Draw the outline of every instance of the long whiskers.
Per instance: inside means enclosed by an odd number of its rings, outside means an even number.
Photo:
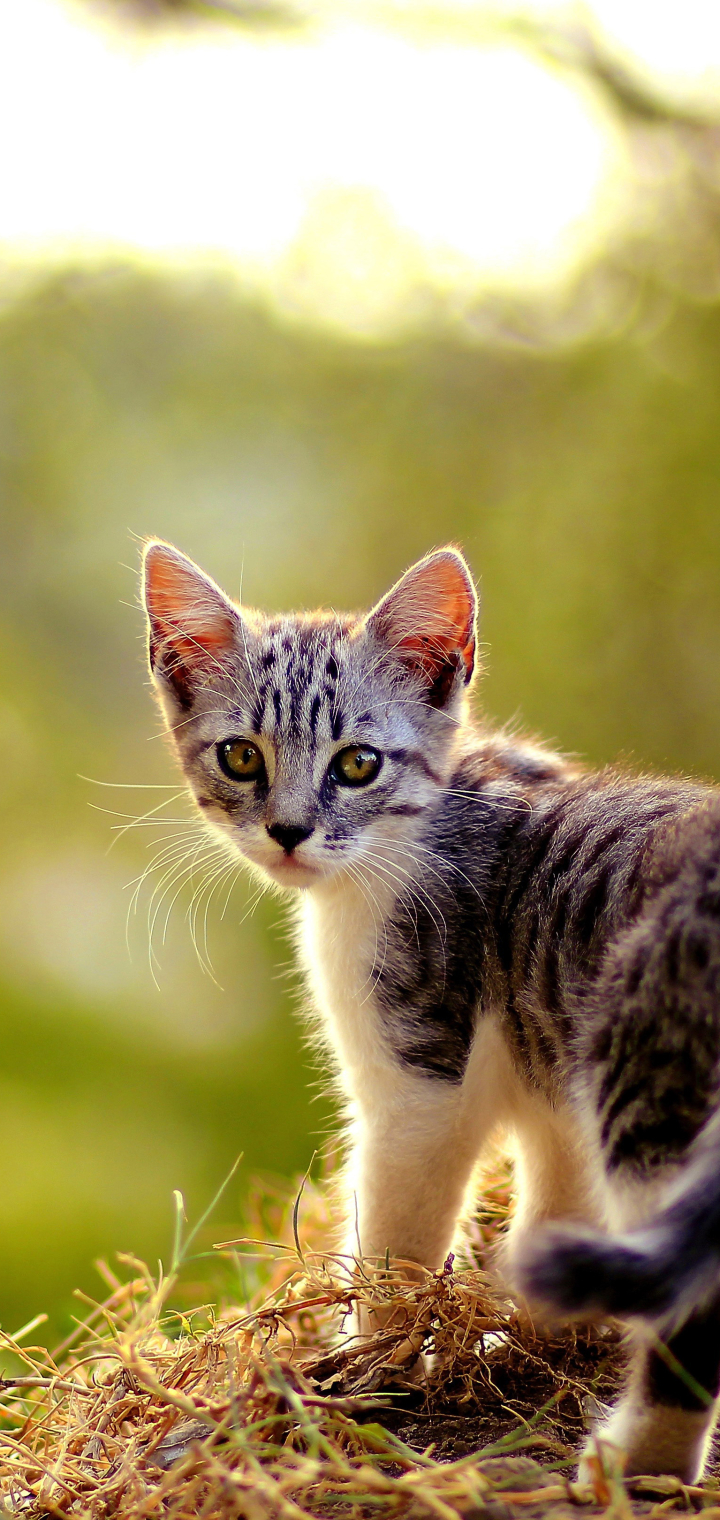
[[[422,708],[426,714],[428,710],[428,703],[420,697],[392,697],[388,699],[388,705],[398,706],[399,705],[407,705]],[[463,726],[463,721],[446,710],[441,708],[432,709],[436,717],[443,719],[452,725],[459,728]]]
[[[111,789],[149,790],[163,790],[170,791],[177,790],[176,783],[127,783],[123,782],[113,783],[95,778],[88,777],[81,773],[77,773],[79,779],[100,787]]]
[[[194,874],[198,868],[212,865],[217,858],[220,848],[219,844],[212,841],[201,840],[178,861],[173,863],[160,879],[153,891],[148,906],[148,945],[151,974],[156,982],[155,967],[159,969],[160,963],[154,948],[154,939],[157,923],[168,897],[172,893],[165,915],[160,944],[165,944],[169,922],[176,902],[184,886],[193,879]]]
[[[363,869],[385,889],[393,885],[393,878],[388,875],[385,862],[379,860],[366,846],[361,848],[363,859],[362,866],[357,868]],[[407,910],[412,919],[417,947],[420,951],[419,925],[415,902],[411,894],[406,904]],[[403,885],[398,894],[399,898],[404,899],[406,895],[406,889]],[[395,883],[402,880],[396,876]],[[406,877],[410,874],[403,872]]]
[[[419,868],[423,866],[433,874],[443,885],[447,885],[441,872],[424,861],[419,861],[412,851],[413,842],[389,840],[374,838],[373,843],[376,848],[384,848],[391,851],[393,855],[393,864],[403,869],[395,857],[399,854],[403,855]],[[443,858],[435,852],[428,849],[425,852],[445,865]],[[418,846],[425,849],[426,847]]]
[[[208,917],[211,904],[215,895],[230,880],[226,904],[241,870],[241,863],[236,860],[228,861],[226,853],[224,858],[196,890],[186,912],[192,943],[201,966],[218,986],[209,950],[208,939]],[[197,928],[198,918],[202,908],[203,913],[201,939],[202,951],[198,942]]]
[[[136,917],[145,886],[153,882],[147,905],[147,945],[150,974],[157,987],[160,962],[156,944],[165,945],[174,906],[189,883],[192,891],[185,913],[194,950],[201,969],[217,984],[208,943],[208,922],[212,902],[219,893],[222,897],[221,917],[225,916],[233,890],[243,870],[243,862],[232,850],[228,842],[209,833],[206,822],[193,812],[180,816],[169,816],[166,809],[187,795],[187,791],[172,784],[150,783],[146,784],[114,783],[83,776],[83,780],[106,789],[161,791],[168,794],[140,815],[91,803],[92,808],[120,821],[111,825],[114,836],[110,848],[129,831],[140,829],[160,831],[160,837],[152,841],[150,858],[142,870],[126,884],[131,893],[126,914],[125,936],[128,953],[132,957],[130,933],[131,920]],[[251,900],[240,923],[253,913],[265,889],[262,885]]]
[[[384,940],[383,962],[376,972],[378,952],[378,923],[373,900],[366,883],[362,879],[361,868],[351,862],[346,865],[347,873],[356,884],[369,908],[373,922],[375,944],[372,965],[367,978],[360,988],[360,992],[368,985],[368,991],[362,1002],[362,1006],[370,998],[384,967],[387,950],[387,932],[383,924]]]
[[[166,866],[174,859],[186,856],[190,842],[194,842],[200,835],[200,828],[196,826],[195,830],[170,833],[160,843],[161,847],[156,852],[139,876],[131,880],[126,886],[135,888],[128,909],[128,916],[136,911],[142,887],[152,872]]]
[[[268,889],[264,883],[261,883],[252,897],[248,906],[243,916],[238,923],[240,928],[248,919],[253,917],[257,907],[262,898],[266,895]],[[233,882],[226,898],[221,914],[222,919],[225,913],[234,882]],[[242,870],[242,862],[239,862],[239,869]]]
[[[128,820],[125,824],[112,826],[115,836],[108,848],[108,853],[123,836],[132,829],[148,825],[152,826],[153,821],[159,826],[164,827],[169,822],[184,822],[188,819],[171,820],[166,817],[161,819],[156,816],[166,807],[186,796],[186,789],[182,788],[174,792],[170,797],[166,798],[142,815],[123,813],[116,809],[103,808],[93,803],[87,804],[92,810]]]
[[[202,970],[216,981],[207,941],[207,917],[212,896],[232,877],[224,906],[225,911],[236,880],[242,869],[242,861],[228,859],[228,845],[209,836],[203,823],[183,820],[185,827],[165,835],[142,872],[127,885],[133,889],[126,917],[126,942],[130,953],[130,919],[136,915],[143,888],[150,878],[156,877],[148,902],[147,916],[148,956],[151,975],[157,986],[160,961],[155,949],[155,936],[162,917],[161,945],[165,945],[172,911],[184,887],[200,873],[202,879],[196,884],[186,912],[193,947]],[[198,939],[197,922],[204,902],[205,908],[202,936]]]
[[[494,796],[489,797],[481,791],[468,790],[446,787],[442,787],[443,794],[449,796],[456,796],[482,804],[491,812],[497,811],[516,812],[526,811],[530,815],[534,810],[533,805],[529,798],[519,797],[515,800],[508,799],[501,801]]]
[[[399,887],[398,896],[401,900],[408,894],[417,899],[419,906],[423,907],[434,926],[439,941],[443,962],[443,975],[445,975],[446,963],[445,946],[447,942],[447,923],[441,909],[424,886],[417,881],[405,867],[396,859],[390,862],[378,856],[376,852],[366,846],[359,847],[365,858],[371,861],[377,871],[384,875],[386,884],[394,883]],[[415,916],[415,932],[419,943],[419,930],[417,918]]]
[[[425,861],[419,861],[413,853],[418,850],[436,861],[444,868],[451,871],[462,878],[472,890],[481,905],[485,907],[483,898],[475,882],[455,862],[448,859],[417,840],[411,839],[398,846],[392,841],[392,847],[400,849],[401,853],[405,853],[419,865],[423,865],[441,880],[445,881],[442,872],[431,866]],[[390,841],[376,841],[381,845],[386,843],[390,848]]]

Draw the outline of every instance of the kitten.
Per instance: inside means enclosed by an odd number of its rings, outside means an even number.
[[[204,819],[273,883],[299,892],[299,948],[326,1041],[332,1051],[349,1112],[358,1236],[367,1257],[393,1255],[437,1270],[451,1247],[484,1142],[499,1126],[516,1136],[519,1201],[506,1252],[507,1277],[535,1302],[576,1314],[615,1314],[629,1321],[634,1349],[626,1390],[600,1433],[627,1450],[629,1472],[670,1472],[692,1481],[704,1470],[720,1389],[720,794],[694,783],[584,772],[545,750],[474,726],[467,711],[475,657],[476,594],[464,559],[451,547],[422,559],[365,617],[320,613],[275,617],[236,607],[193,563],[167,544],[152,542],[144,557],[152,675],[183,772]]]

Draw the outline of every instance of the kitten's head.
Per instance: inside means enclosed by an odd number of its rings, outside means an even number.
[[[150,669],[183,771],[200,810],[247,858],[282,886],[310,886],[361,860],[376,839],[397,837],[436,798],[447,777],[474,662],[476,598],[468,567],[455,548],[440,549],[412,567],[368,615],[323,612],[274,617],[236,606],[192,561],[167,544],[151,541],[144,555],[144,588],[149,627]]]

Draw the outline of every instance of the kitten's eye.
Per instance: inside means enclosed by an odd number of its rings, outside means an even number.
[[[382,761],[381,755],[371,746],[349,746],[338,753],[334,758],[330,767],[330,773],[335,781],[342,785],[353,786],[361,786],[370,783],[378,774]]]
[[[245,781],[256,780],[264,774],[264,761],[260,750],[253,744],[246,740],[236,738],[221,742],[217,747],[217,755],[220,766],[226,776],[235,781]]]

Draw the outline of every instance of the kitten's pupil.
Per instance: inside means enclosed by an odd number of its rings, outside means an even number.
[[[331,773],[336,781],[343,785],[359,786],[368,784],[375,778],[379,771],[381,763],[381,755],[371,746],[348,746],[336,755],[331,766]]]
[[[257,779],[264,771],[264,762],[261,752],[254,744],[242,739],[231,739],[222,742],[218,747],[218,761],[224,773],[232,779],[241,781]]]

